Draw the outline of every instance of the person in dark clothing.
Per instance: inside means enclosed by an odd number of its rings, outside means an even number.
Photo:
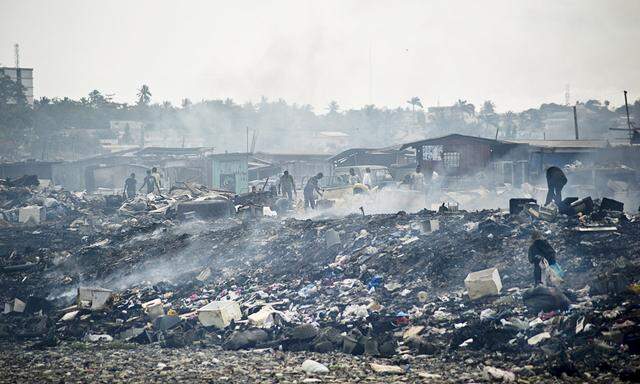
[[[288,200],[291,201],[293,200],[293,195],[297,196],[297,192],[295,188],[295,183],[293,177],[289,174],[288,170],[285,170],[279,181],[278,188],[279,192],[284,196],[286,195]]]
[[[354,168],[350,168],[349,171],[349,175],[347,180],[349,185],[354,185],[361,182],[358,176],[356,175],[355,170]]]
[[[152,174],[151,170],[147,170],[146,173],[143,183],[140,189],[138,190],[142,190],[146,185],[147,189],[147,193],[153,193],[156,188],[157,187],[158,191],[160,190],[159,186],[157,186],[157,179]]]
[[[560,168],[554,166],[548,168],[546,172],[546,176],[548,187],[548,191],[546,199],[545,205],[547,205],[552,201],[559,205],[562,201],[561,191],[566,184],[567,183],[567,179],[564,173]]]
[[[125,179],[124,192],[125,198],[130,199],[134,198],[136,194],[136,187],[137,181],[135,178],[135,173],[131,173],[129,178]]]
[[[305,210],[308,206],[312,209],[316,209],[316,199],[315,195],[316,191],[322,197],[322,191],[318,185],[319,180],[323,178],[323,174],[321,172],[316,175],[310,178],[305,186],[304,191],[304,202]]]
[[[535,230],[532,235],[532,242],[528,251],[528,258],[534,267],[534,284],[538,285],[542,284],[542,273],[540,263],[544,257],[550,266],[556,264],[556,253],[554,249],[548,241],[542,237],[541,233]]]

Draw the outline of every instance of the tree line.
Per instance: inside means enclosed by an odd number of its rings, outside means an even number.
[[[5,76],[0,79],[0,149],[3,160],[33,158],[46,160],[63,159],[67,160],[93,156],[104,152],[99,140],[114,139],[116,134],[109,129],[111,121],[135,121],[144,123],[147,145],[178,146],[209,146],[221,151],[246,151],[248,130],[257,150],[284,153],[334,153],[350,147],[384,147],[452,133],[458,133],[500,139],[573,139],[573,107],[551,103],[519,112],[498,112],[493,101],[485,101],[479,108],[462,98],[452,105],[443,107],[425,107],[418,96],[410,97],[402,107],[390,108],[366,105],[361,108],[343,110],[337,101],[331,100],[321,112],[306,104],[288,103],[284,99],[272,100],[263,97],[257,102],[239,103],[231,99],[192,101],[184,98],[178,107],[169,102],[154,102],[150,86],[142,85],[138,90],[136,99],[133,104],[115,102],[112,97],[96,90],[79,99],[42,97],[30,105],[26,101],[23,88]],[[581,139],[621,137],[620,132],[611,132],[609,128],[622,126],[625,114],[624,106],[615,108],[607,101],[590,100],[577,103]],[[629,106],[633,118],[640,117],[640,99]]]

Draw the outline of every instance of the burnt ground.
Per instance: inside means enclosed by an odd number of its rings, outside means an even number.
[[[640,223],[635,216],[611,215],[591,221],[590,225],[615,225],[617,230],[598,233],[578,233],[579,220],[567,217],[548,222],[491,211],[441,215],[426,211],[416,214],[353,216],[323,220],[265,219],[259,222],[182,222],[140,217],[135,220],[114,218],[100,226],[73,228],[63,221],[46,226],[0,229],[4,266],[29,264],[28,269],[0,275],[2,299],[46,297],[52,308],[3,315],[0,319],[3,382],[112,382],[116,381],[291,382],[298,381],[371,382],[436,380],[426,374],[438,374],[444,382],[474,382],[486,380],[485,365],[514,373],[519,382],[602,382],[635,381],[638,377],[640,302],[633,288],[639,271]],[[223,331],[202,327],[196,318],[187,317],[170,330],[158,330],[140,304],[160,297],[166,310],[184,316],[212,300],[233,299],[241,304],[245,316],[268,302],[290,317],[288,321],[266,331],[259,342],[229,347],[230,338],[252,328],[243,320]],[[546,311],[531,310],[522,299],[531,282],[531,269],[526,252],[533,229],[542,231],[557,251],[559,261],[567,273],[564,289],[573,307]],[[76,287],[90,285],[114,289],[114,299],[101,311],[82,310],[72,322],[61,321],[61,309],[73,303]],[[500,296],[471,301],[463,292],[466,273],[495,266],[500,272],[503,288]],[[316,329],[353,335],[363,343],[375,343],[379,348],[366,357],[363,352],[343,353],[340,339],[328,343],[317,334],[299,340],[291,335],[299,324],[313,324]],[[299,365],[309,356],[330,368],[329,374],[321,376],[303,373]],[[387,377],[371,370],[369,361],[402,367],[404,373]],[[411,343],[401,337],[409,326],[424,326],[419,341]],[[146,340],[122,340],[120,335],[133,328],[146,328]],[[346,316],[348,306],[367,306],[368,318]],[[339,234],[342,245],[327,248],[325,235],[332,229]],[[527,339],[546,331],[553,337],[537,345],[529,345]],[[87,342],[87,335],[110,335],[114,342]],[[439,220],[440,229],[432,233],[424,230],[425,220]],[[202,281],[194,278],[208,267],[211,275]],[[480,319],[481,311],[493,310],[488,318]],[[588,325],[576,334],[577,323]]]
[[[426,382],[441,383],[492,382],[483,372],[485,366],[506,367],[518,375],[518,383],[582,383],[586,382],[609,383],[633,381],[637,379],[631,368],[624,372],[592,372],[577,376],[566,375],[554,376],[542,365],[525,365],[513,368],[509,363],[509,357],[503,354],[467,353],[454,359],[429,356],[414,356],[409,358],[383,359],[366,356],[356,356],[340,353],[285,352],[269,350],[228,351],[212,348],[190,348],[168,349],[155,345],[118,344],[112,345],[95,345],[76,342],[63,344],[55,348],[43,350],[33,350],[27,345],[1,344],[3,352],[0,367],[3,373],[0,382],[7,383],[23,382],[82,383],[149,382],[242,383],[251,382],[274,383],[316,382],[337,383]],[[300,367],[307,358],[323,363],[331,370],[329,374],[306,374]],[[401,366],[405,372],[401,374],[383,374],[372,372],[370,362]]]

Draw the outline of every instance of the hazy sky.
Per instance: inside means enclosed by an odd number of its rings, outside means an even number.
[[[426,1],[300,1],[182,1],[0,0],[0,64],[14,66],[13,44],[20,43],[22,66],[35,67],[35,96],[80,98],[94,89],[115,95],[114,100],[134,102],[137,87],[144,83],[149,85],[155,102],[168,100],[177,105],[184,96],[194,100],[231,97],[238,102],[259,100],[260,96],[311,105],[321,113],[330,100],[336,99],[343,108],[360,107],[369,103],[396,108],[414,95],[422,98],[424,105],[447,105],[462,97],[476,104],[491,98],[501,111],[519,110],[548,102],[564,102],[565,85],[570,84],[572,101],[595,97],[622,104],[622,89],[628,89],[632,98],[640,98],[640,1],[556,1]]]

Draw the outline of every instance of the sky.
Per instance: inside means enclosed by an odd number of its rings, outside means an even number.
[[[230,98],[237,102],[258,101],[262,98],[313,105],[315,112],[324,113],[329,102],[336,99],[342,109],[359,108],[367,104],[392,108],[409,106],[405,101],[417,95],[425,105],[450,105],[460,98],[479,105],[485,100],[493,100],[499,112],[518,111],[549,102],[564,103],[566,86],[570,86],[571,103],[594,98],[611,101],[615,106],[623,103],[622,90],[627,89],[632,99],[640,98],[640,22],[640,0],[474,1],[370,1],[328,0],[256,1],[77,0],[0,0],[0,65],[14,66],[14,43],[20,43],[20,66],[34,68],[35,96],[80,98],[96,88],[116,101],[133,103],[141,84],[149,85],[155,102],[171,101],[177,106],[184,97],[194,101]]]

